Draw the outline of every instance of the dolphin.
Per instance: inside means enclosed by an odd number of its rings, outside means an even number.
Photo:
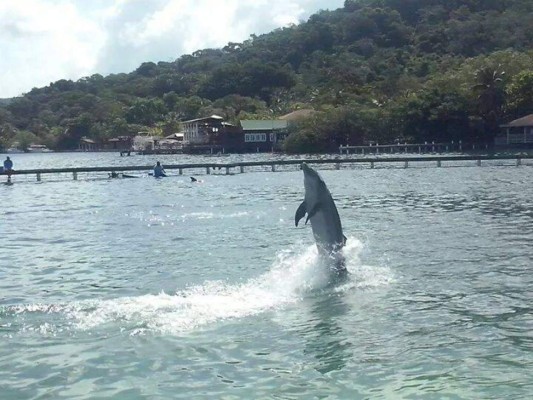
[[[319,254],[326,259],[333,261],[332,271],[340,277],[345,277],[347,272],[344,263],[344,258],[341,251],[346,242],[346,238],[343,234],[341,222],[338,212],[332,197],[325,183],[319,174],[305,163],[302,163],[301,167],[304,173],[304,179],[305,195],[304,200],[298,208],[295,214],[295,225],[298,226],[299,221],[307,214],[306,224],[311,221],[312,230]]]

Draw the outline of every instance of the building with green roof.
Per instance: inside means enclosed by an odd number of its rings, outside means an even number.
[[[240,123],[242,130],[244,142],[243,145],[243,150],[246,152],[254,152],[273,151],[279,148],[281,142],[285,139],[288,134],[288,122],[285,120],[274,119],[276,120],[241,120]]]

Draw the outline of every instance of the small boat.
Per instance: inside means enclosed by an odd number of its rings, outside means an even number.
[[[32,144],[28,146],[28,152],[35,153],[39,153],[52,152],[52,150],[48,149],[45,145],[33,144]]]
[[[13,153],[24,153],[24,151],[16,147],[11,147],[6,150],[7,153],[15,154]]]

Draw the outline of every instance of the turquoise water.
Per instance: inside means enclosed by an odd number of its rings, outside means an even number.
[[[533,180],[531,167],[488,166],[469,166],[320,170],[337,203],[348,241],[345,249],[350,275],[348,282],[335,286],[328,285],[324,266],[318,261],[310,226],[294,227],[294,213],[303,198],[303,174],[295,168],[276,173],[255,171],[233,175],[197,175],[201,182],[191,185],[188,176],[167,178],[51,180],[38,183],[15,176],[15,186],[0,185],[0,399],[90,399],[249,398],[408,399],[530,399],[533,394],[533,284],[531,243],[533,239]],[[13,155],[16,168],[90,165],[151,164],[155,159],[111,155],[69,154]]]

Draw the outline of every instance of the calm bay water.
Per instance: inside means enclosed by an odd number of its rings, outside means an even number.
[[[469,166],[320,170],[337,203],[348,243],[345,249],[351,278],[343,285],[328,286],[325,269],[317,259],[310,226],[294,227],[294,213],[303,198],[303,173],[295,169],[277,173],[253,171],[234,175],[199,175],[200,183],[190,184],[188,176],[167,178],[51,180],[38,183],[17,175],[13,186],[0,185],[0,399],[145,399],[193,398],[470,399],[530,399],[533,395],[533,167],[488,166]],[[116,154],[44,154],[12,156],[17,168],[153,164],[157,158],[121,157]],[[201,162],[201,157],[166,156],[158,158],[164,163]]]

